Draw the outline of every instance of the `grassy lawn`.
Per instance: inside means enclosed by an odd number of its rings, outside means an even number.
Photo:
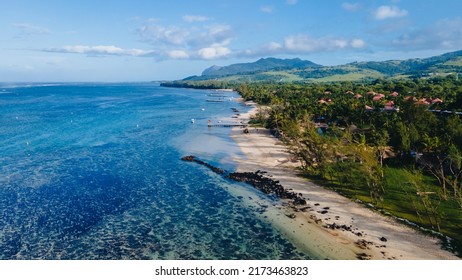
[[[443,64],[443,65],[456,66],[462,66],[462,58],[460,57],[453,59]]]
[[[368,78],[375,78],[373,79],[381,78],[384,76],[378,72],[365,70],[364,71],[353,73],[343,74],[339,74],[326,77],[322,78],[312,79],[307,79],[317,82],[330,82],[349,81],[359,81]]]
[[[418,175],[403,168],[391,167],[384,167],[385,184],[383,196],[383,202],[379,202],[376,207],[397,217],[405,219],[424,228],[439,231],[455,240],[452,245],[457,247],[459,252],[462,250],[462,208],[452,199],[442,199],[440,195],[440,189],[437,182],[433,177],[422,174]],[[333,177],[331,181],[321,180],[321,182],[318,177],[317,183],[333,189],[343,195],[352,199],[358,199],[366,203],[374,204],[368,189],[350,184],[349,185],[340,183]]]
[[[269,77],[273,76],[278,77],[279,81],[282,82],[292,82],[304,80],[302,78],[292,73],[285,71],[268,71],[261,74],[267,75]]]
[[[462,243],[462,210],[456,201],[450,198],[446,199],[441,199],[440,188],[436,180],[432,176],[422,175],[418,180],[412,173],[401,168],[385,167],[385,172],[386,184],[384,196],[384,210],[398,217],[401,217],[427,228],[438,230],[436,223],[438,223],[442,233]],[[433,210],[433,213],[426,210],[425,204]]]

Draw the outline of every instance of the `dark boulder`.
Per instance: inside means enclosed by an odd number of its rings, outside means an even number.
[[[294,206],[300,206],[308,204],[306,201],[301,195],[294,192],[286,189],[281,185],[279,181],[269,178],[269,175],[266,176],[262,175],[268,173],[265,171],[258,170],[255,172],[237,172],[229,173],[222,169],[214,166],[199,159],[192,155],[181,157],[181,160],[191,162],[195,162],[202,165],[206,166],[214,172],[234,181],[246,183],[261,191],[266,194],[275,196],[282,199],[286,199],[290,200]]]

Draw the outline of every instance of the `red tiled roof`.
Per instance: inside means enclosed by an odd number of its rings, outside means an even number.
[[[385,96],[383,94],[379,94],[373,97],[373,101],[377,101],[383,98]]]
[[[429,102],[428,102],[426,98],[423,98],[421,99],[416,102],[416,104],[421,105],[428,105],[431,103]]]
[[[394,101],[390,101],[386,103],[385,102],[385,106],[393,106],[394,105]]]

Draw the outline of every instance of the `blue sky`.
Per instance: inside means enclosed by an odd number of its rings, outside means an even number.
[[[337,65],[355,61],[399,59],[431,56],[462,49],[462,0],[374,0],[370,1],[354,0],[263,0],[245,1],[241,0],[189,1],[114,0],[110,1],[84,0],[75,1],[41,0],[0,0],[0,82],[124,81],[145,81],[167,79],[177,79],[192,75],[199,75],[204,68],[211,66],[254,61],[262,57],[301,58],[325,65]]]

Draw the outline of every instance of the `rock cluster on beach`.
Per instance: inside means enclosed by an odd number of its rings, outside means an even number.
[[[356,259],[363,260],[369,260],[378,258],[392,260],[398,257],[393,255],[385,248],[389,247],[384,244],[390,240],[383,236],[375,237],[377,241],[373,241],[366,237],[368,234],[349,223],[345,224],[339,221],[341,216],[329,216],[332,207],[322,205],[319,203],[309,204],[309,198],[305,198],[300,194],[284,187],[279,181],[274,179],[265,171],[258,170],[254,172],[230,172],[214,166],[192,155],[181,157],[181,160],[188,162],[194,162],[204,166],[227,179],[248,184],[267,195],[281,199],[288,200],[289,211],[285,214],[288,218],[293,219],[297,218],[297,212],[314,212],[309,215],[310,221],[315,223],[329,231],[332,235],[336,236],[335,231],[350,232],[354,237],[359,238],[352,242],[356,250]],[[374,250],[378,250],[380,255],[374,254]],[[329,221],[334,218],[336,222],[329,223]]]
[[[226,173],[226,171],[220,168],[218,168],[207,163],[203,161],[198,159],[194,156],[190,155],[191,156],[185,156],[181,158],[181,160],[191,162],[195,162],[201,165],[203,165],[207,167],[216,173],[222,175]]]
[[[214,172],[234,181],[246,183],[261,191],[266,194],[270,195],[274,195],[279,198],[291,200],[292,204],[296,206],[299,205],[306,205],[307,203],[305,199],[301,195],[286,189],[281,185],[279,181],[274,180],[268,177],[264,176],[265,172],[259,170],[255,172],[237,172],[229,173],[222,169],[205,162],[192,155],[181,157],[181,160],[191,162],[195,162],[202,165],[206,166]]]
[[[266,171],[257,170],[256,172],[234,172],[230,173],[224,170],[199,159],[192,155],[181,157],[181,160],[189,162],[194,162],[204,166],[216,173],[234,181],[248,184],[268,195],[277,197],[277,198],[289,200],[290,208],[297,212],[315,211],[313,207],[309,206],[306,200],[303,196],[283,187],[280,182],[269,177]],[[310,217],[316,224],[320,224],[325,228],[333,231],[338,230],[350,232],[359,237],[363,237],[364,233],[355,228],[351,225],[332,223],[333,224],[325,223],[315,215],[311,215]],[[385,245],[379,245],[364,239],[358,239],[354,244],[357,248],[368,251],[372,249],[372,247],[385,248]],[[371,255],[364,252],[356,253],[356,258],[362,260],[368,260],[372,258]],[[328,213],[331,207],[322,207],[317,213],[324,215]],[[296,218],[296,213],[289,213],[285,215],[292,219]],[[383,242],[388,242],[384,236],[378,239]],[[320,203],[315,203],[314,207],[321,207]],[[336,216],[337,221],[340,216]],[[381,253],[385,256],[385,252]],[[326,218],[328,221],[330,218]]]
[[[306,200],[299,194],[287,190],[277,181],[270,178],[263,176],[264,172],[259,170],[255,172],[236,172],[230,173],[227,177],[235,181],[242,182],[246,183],[252,186],[266,194],[272,195],[273,194],[279,198],[284,199],[290,199],[294,205],[306,205]]]

